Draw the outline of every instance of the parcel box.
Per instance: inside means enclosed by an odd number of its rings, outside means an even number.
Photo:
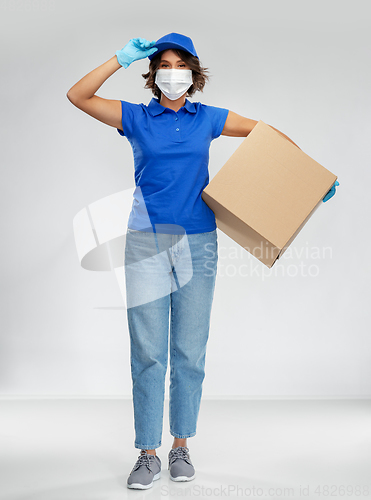
[[[264,122],[260,120],[237,149],[202,192],[202,198],[214,212],[218,228],[270,268],[282,255],[318,207],[323,205],[323,198],[337,179],[335,175],[318,163]]]

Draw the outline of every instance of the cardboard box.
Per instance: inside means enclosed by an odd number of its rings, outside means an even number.
[[[217,227],[270,268],[279,259],[315,211],[324,204],[322,200],[337,179],[335,175],[318,163],[264,122],[260,120],[230,158],[204,189],[202,197],[208,206],[215,212]]]

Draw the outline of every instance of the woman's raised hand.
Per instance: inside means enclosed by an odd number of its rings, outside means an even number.
[[[159,49],[154,47],[155,41],[150,42],[143,38],[133,38],[127,43],[123,49],[116,51],[117,59],[120,65],[126,69],[131,63],[137,60],[143,59],[151,55]]]

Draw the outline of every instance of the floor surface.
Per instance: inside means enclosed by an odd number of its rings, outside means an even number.
[[[196,436],[187,439],[191,458],[196,470],[196,477],[192,482],[176,483],[170,480],[167,465],[167,456],[173,441],[168,429],[168,399],[165,399],[163,441],[157,452],[162,461],[162,476],[149,490],[131,490],[126,487],[126,480],[140,452],[134,445],[133,409],[131,400],[83,399],[57,400],[0,400],[0,500],[122,500],[126,498],[208,498],[221,497],[285,499],[350,499],[371,500],[371,400],[202,400]]]

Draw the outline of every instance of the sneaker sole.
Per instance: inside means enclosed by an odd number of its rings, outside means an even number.
[[[148,489],[152,487],[153,485],[153,481],[160,479],[161,475],[161,471],[159,471],[156,475],[155,474],[151,483],[147,485],[145,485],[138,483],[127,484],[127,487],[133,489]]]
[[[189,481],[193,480],[196,476],[196,474],[190,477],[184,476],[172,477],[170,473],[170,476],[171,480],[176,481]]]

